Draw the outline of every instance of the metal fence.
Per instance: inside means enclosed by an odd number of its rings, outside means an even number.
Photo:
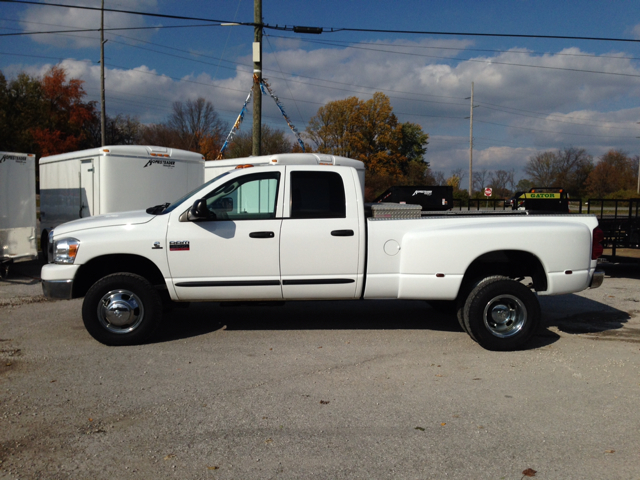
[[[640,199],[617,199],[613,200],[605,199],[588,199],[585,203],[586,209],[586,213],[583,208],[581,213],[585,213],[595,214],[599,221],[600,229],[601,227],[605,234],[604,246],[612,249],[612,255],[615,256],[617,248],[632,248],[636,249],[640,248]]]
[[[457,210],[460,211],[465,210],[469,211],[474,210],[478,211],[485,210],[491,210],[493,211],[511,209],[507,201],[500,199],[472,199],[464,200],[454,199],[453,204],[453,210]]]

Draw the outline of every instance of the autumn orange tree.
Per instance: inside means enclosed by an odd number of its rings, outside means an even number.
[[[410,123],[399,123],[393,111],[388,97],[380,92],[376,92],[370,100],[363,101],[356,97],[352,97],[327,103],[311,119],[306,129],[306,136],[314,144],[318,152],[332,154],[361,160],[365,163],[367,190],[364,195],[370,200],[390,186],[396,184],[422,184],[429,165],[424,160],[428,138],[419,125]]]
[[[77,150],[83,147],[83,142],[87,140],[86,127],[95,117],[95,102],[84,102],[83,99],[86,94],[82,86],[84,82],[78,79],[67,79],[66,71],[62,67],[53,66],[40,82],[42,95],[42,117],[38,125],[29,130],[40,155],[45,156]]]

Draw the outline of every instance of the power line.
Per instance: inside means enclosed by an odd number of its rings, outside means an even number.
[[[387,53],[391,53],[396,55],[415,56],[419,57],[443,59],[459,63],[463,61],[493,65],[501,65],[556,70],[607,75],[623,76],[628,77],[640,77],[640,75],[616,72],[610,72],[591,70],[573,68],[557,67],[538,65],[522,64],[509,62],[499,61],[491,59],[484,60],[468,58],[456,58],[444,56],[429,55],[407,52],[401,52],[365,47],[350,46],[347,48]],[[330,42],[321,42],[328,45],[341,46]]]
[[[554,131],[524,127],[517,126],[511,125],[506,125],[498,123],[490,122],[482,120],[476,120],[476,122],[481,123],[518,129],[558,134],[562,135],[585,136],[590,137],[611,138],[630,139],[634,139],[637,137],[627,136],[598,135],[594,134],[584,134]]]
[[[161,14],[146,12],[135,11],[118,9],[104,8],[104,12],[120,13],[153,17],[160,18],[184,20],[201,21],[216,23],[232,23],[241,26],[255,26],[255,23],[235,22],[231,22],[227,20],[214,19]],[[74,5],[69,5],[50,3],[45,3],[26,0],[0,0],[0,2],[8,3],[25,4],[56,7],[69,8],[97,11],[101,11],[102,9],[98,7],[93,7]]]
[[[431,31],[414,31],[387,29],[368,29],[346,28],[332,28],[326,33],[332,33],[344,31],[372,33],[389,33],[406,34],[429,35],[475,36],[488,37],[534,38],[537,39],[554,39],[577,40],[602,41],[627,42],[640,43],[639,39],[614,38],[610,37],[569,36],[549,35],[517,34],[480,33],[474,32],[453,32]],[[266,26],[264,28],[276,28]]]
[[[386,46],[395,48],[410,49],[448,50],[459,51],[519,54],[528,55],[545,55],[550,53],[548,52],[532,51],[528,50],[522,51],[512,49],[508,50],[488,49],[482,49],[463,47],[430,46],[426,45],[406,45],[384,42],[359,42],[358,45]],[[293,39],[307,43],[334,45],[337,44],[351,48],[355,42],[334,40],[330,42],[319,40],[313,40],[303,37],[269,35],[275,38],[289,39]],[[551,55],[558,56],[585,57],[596,58],[606,58],[624,60],[640,60],[640,58],[626,56],[614,55],[578,54],[556,52]]]
[[[549,118],[543,118],[539,116],[527,115],[522,113],[512,112],[507,110],[503,108],[497,108],[488,106],[484,104],[478,105],[489,110],[499,111],[510,114],[515,115],[542,120],[545,121],[562,123],[578,125],[591,126],[607,128],[621,130],[632,130],[637,131],[637,127],[635,128],[619,127],[615,127],[607,126],[606,123],[612,123],[610,122],[606,122],[598,124],[585,123],[551,119]],[[545,115],[547,114],[541,113],[538,115]],[[572,118],[570,117],[564,117],[567,118]]]
[[[74,33],[93,32],[99,32],[101,28],[96,28],[92,29],[77,29],[67,30],[45,31],[34,31],[10,33],[0,33],[0,37],[15,36],[26,36],[31,35],[52,34]],[[220,26],[218,25],[207,24],[203,25],[163,26],[141,27],[128,27],[106,28],[103,31],[114,31],[137,30],[154,30],[163,29],[184,28],[201,27]],[[1,1],[10,1],[8,0],[0,0]]]
[[[220,69],[220,61],[247,68],[246,71],[250,73],[252,69],[251,65],[225,60],[221,58],[192,52],[185,50],[169,46],[116,34],[116,36],[137,42],[169,49],[195,56],[218,60],[218,64],[215,64],[191,58],[159,51],[124,42],[113,41],[111,42],[164,55],[204,64],[209,65],[214,65]],[[280,71],[280,75],[287,75],[292,77],[303,78],[341,85],[345,85],[377,91],[382,90],[389,92],[431,97],[442,98],[461,99],[461,97],[446,96],[394,90],[377,87],[358,85],[351,82],[341,82],[315,77],[294,74]],[[357,93],[370,93],[351,89],[344,89],[294,80],[289,81],[306,85],[315,86],[322,88],[346,91]],[[435,102],[431,101],[431,103],[437,103],[466,106],[466,104],[456,104],[449,102]],[[221,68],[232,70],[236,70],[236,68],[222,66]],[[279,78],[286,82],[285,77],[274,77]],[[21,22],[41,24],[37,22]],[[43,25],[56,26],[51,24],[45,24]],[[389,97],[391,98],[402,99],[398,97]],[[79,31],[85,30],[73,30],[72,32]],[[428,100],[416,100],[426,102]],[[405,99],[410,100],[415,101],[412,99]]]
[[[532,34],[491,33],[479,32],[455,32],[385,29],[373,29],[342,27],[303,27],[315,33],[358,32],[365,33],[389,33],[419,35],[473,36],[484,37],[498,37],[548,39],[581,40],[640,43],[640,39],[605,37],[577,36],[546,35]],[[260,24],[253,22],[231,22],[225,20],[152,13],[119,9],[110,9],[104,8],[104,12],[111,12],[171,19],[203,21],[218,23],[232,23],[239,26],[248,26],[283,31],[299,31],[301,27],[295,26],[284,26],[265,24]],[[99,11],[101,8],[83,6],[36,2],[27,0],[0,0],[0,2],[69,8]]]

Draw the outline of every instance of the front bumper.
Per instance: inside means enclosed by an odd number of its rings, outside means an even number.
[[[605,274],[605,272],[601,270],[596,270],[594,273],[590,283],[589,288],[597,288],[601,286],[603,282]]]
[[[58,299],[71,299],[73,291],[73,280],[77,271],[80,266],[74,265],[47,264],[42,267],[41,274],[43,294],[46,297]]]
[[[73,280],[42,280],[42,284],[43,294],[45,297],[57,299],[72,299],[73,284]]]

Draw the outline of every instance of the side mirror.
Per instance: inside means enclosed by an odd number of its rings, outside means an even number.
[[[193,206],[189,209],[187,217],[189,221],[212,220],[216,218],[215,214],[214,214],[207,209],[206,200],[204,199],[199,199],[194,202]]]

